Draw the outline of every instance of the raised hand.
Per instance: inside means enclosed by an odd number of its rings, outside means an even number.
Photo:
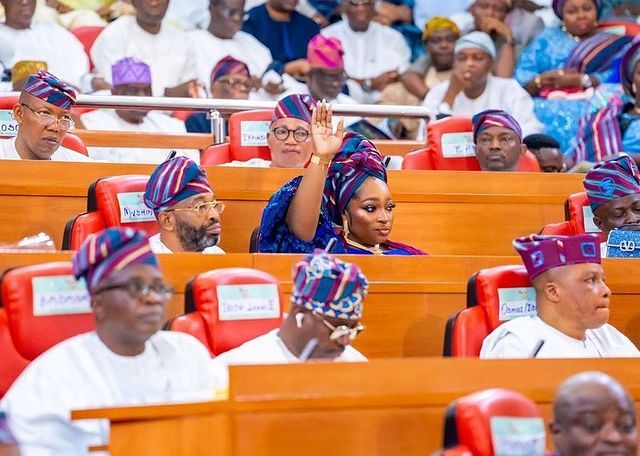
[[[312,112],[311,127],[311,135],[315,150],[314,154],[329,160],[339,151],[344,135],[344,119],[341,117],[334,134],[332,124],[332,113],[331,106],[323,99]]]

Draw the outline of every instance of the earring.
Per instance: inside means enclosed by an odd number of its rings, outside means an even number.
[[[349,233],[350,233],[349,229],[349,225],[348,221],[347,216],[343,214],[342,216],[343,228],[343,235],[345,238],[348,237]]]
[[[296,323],[297,328],[301,328],[302,322],[302,321],[304,318],[304,314],[302,313],[297,313],[295,317]]]
[[[635,94],[637,94],[637,86],[635,82],[632,85],[632,92]]]

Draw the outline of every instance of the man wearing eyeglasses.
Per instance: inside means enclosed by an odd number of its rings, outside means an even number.
[[[88,157],[60,145],[67,131],[75,125],[70,115],[70,109],[75,105],[76,93],[72,88],[48,72],[42,70],[29,76],[21,93],[18,102],[13,108],[13,115],[19,126],[18,134],[13,138],[6,140],[0,141],[0,159],[31,160],[75,161],[90,161]]]
[[[149,242],[154,253],[197,252],[212,254],[221,254],[226,253],[216,245],[220,242],[221,234],[220,214],[224,211],[225,206],[223,202],[217,201],[204,171],[192,159],[181,156],[167,160],[156,168],[148,181],[144,196],[144,202],[155,213],[160,233],[150,237]]]
[[[89,446],[109,444],[109,425],[100,420],[71,421],[70,414],[72,410],[118,406],[211,400],[215,386],[210,356],[204,345],[190,335],[177,332],[160,331],[164,321],[167,302],[173,290],[165,283],[156,258],[152,252],[145,233],[131,228],[110,228],[99,233],[90,235],[73,257],[73,275],[85,280],[95,321],[95,330],[75,336],[57,344],[34,360],[14,383],[0,404],[0,408],[7,413],[9,424],[20,445],[20,452],[23,456],[40,455],[85,455]]]
[[[213,361],[219,386],[228,384],[227,369],[228,365],[259,364],[289,364],[321,359],[339,362],[360,362],[367,361],[366,357],[350,345],[365,328],[360,322],[363,310],[363,302],[367,294],[368,282],[357,265],[344,262],[323,251],[317,250],[312,254],[307,256],[296,263],[293,269],[293,287],[289,312],[280,327],[243,344],[239,347],[218,355]]]

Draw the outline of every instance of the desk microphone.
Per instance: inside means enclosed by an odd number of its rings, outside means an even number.
[[[306,362],[309,358],[317,346],[318,344],[318,340],[317,338],[313,338],[308,341],[308,342],[303,349],[299,357],[299,358],[302,362]]]
[[[539,353],[545,342],[546,341],[542,339],[538,341],[530,355],[529,358],[536,358]]]

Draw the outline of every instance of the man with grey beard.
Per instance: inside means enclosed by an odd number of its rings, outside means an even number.
[[[153,253],[198,252],[210,254],[221,254],[226,252],[216,245],[220,242],[221,232],[220,215],[225,207],[223,202],[217,201],[203,169],[192,160],[182,155],[168,160],[158,166],[149,179],[144,196],[144,203],[155,212],[160,232],[149,239]]]

